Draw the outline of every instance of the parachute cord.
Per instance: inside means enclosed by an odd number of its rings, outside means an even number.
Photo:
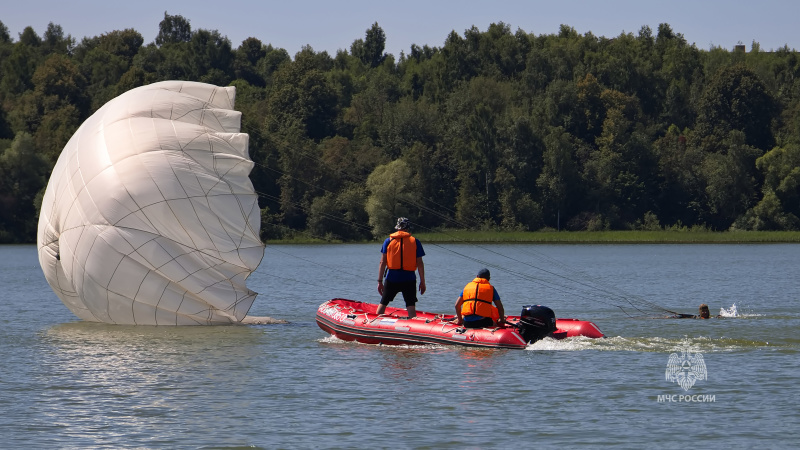
[[[335,222],[371,233],[371,227],[361,224],[326,213],[319,214],[320,215]],[[280,198],[259,191],[255,191],[259,196],[261,198],[271,200],[280,205]],[[310,213],[310,208],[299,202],[290,202],[291,205],[305,212]],[[287,227],[285,227],[293,231],[300,232]]]
[[[434,243],[430,244],[462,257],[501,270],[524,280],[540,284],[562,292],[573,294],[578,293],[578,297],[612,306],[619,309],[628,317],[634,317],[625,308],[630,308],[646,316],[648,315],[643,308],[678,315],[679,314],[642,298],[625,293],[617,287],[611,286],[539,253],[534,251],[533,256],[563,270],[567,275],[554,272],[488,248],[482,245],[456,238],[451,236],[454,242],[460,242],[480,248],[488,252],[508,259],[516,263],[536,270],[555,278],[582,286],[576,290],[574,286],[570,287],[529,274],[509,269],[497,264],[492,264],[441,246]],[[420,202],[401,198],[399,201],[461,228],[470,228],[470,225],[454,219],[455,212],[431,200],[427,201],[437,207],[432,208]],[[320,213],[323,218],[366,232],[372,232],[371,227],[327,213]],[[318,190],[334,195],[332,191],[297,178],[279,170],[260,163],[253,162],[258,166]],[[316,237],[312,233],[295,230],[279,224],[271,224],[323,240],[332,241],[330,237]],[[363,183],[365,180],[357,180],[340,169],[336,169],[343,179]],[[302,150],[296,150],[304,157],[323,163],[322,159]],[[258,195],[281,204],[281,198],[257,191]],[[308,207],[298,202],[290,202],[290,204],[305,212],[310,212]],[[418,228],[426,229],[430,232],[448,234],[444,231],[430,229],[415,223]],[[606,300],[596,297],[599,292]],[[577,278],[589,279],[588,283]],[[621,301],[628,306],[621,305]]]
[[[312,264],[331,270],[332,272],[343,273],[350,275],[354,277],[360,277],[360,275],[350,272],[339,267],[335,267],[322,264],[316,261],[301,257],[282,251],[277,248],[279,246],[271,246],[271,251],[272,251],[296,258],[305,262]]]
[[[579,290],[575,290],[574,287],[570,288],[562,284],[558,284],[552,281],[536,277],[532,275],[520,272],[470,256],[432,242],[432,245],[445,251],[453,253],[463,258],[477,262],[485,266],[496,268],[510,274],[527,281],[533,282],[563,293],[576,295],[580,298],[606,304],[618,308],[629,317],[633,317],[619,304],[610,300],[605,300],[592,296],[590,292]],[[580,285],[591,290],[595,290],[604,291],[588,284],[566,277],[557,274],[553,274],[560,278]],[[646,313],[631,300],[623,297],[621,300],[625,301],[634,309],[644,314]],[[490,252],[505,256],[501,254],[487,249]],[[534,268],[539,269],[538,267],[525,264]],[[550,271],[542,270],[547,273],[552,274]]]

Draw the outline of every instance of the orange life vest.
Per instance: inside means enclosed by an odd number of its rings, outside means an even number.
[[[493,305],[494,289],[487,279],[480,278],[476,278],[465,286],[462,295],[463,300],[461,311],[463,316],[476,314],[485,317],[492,317],[495,321],[499,319],[499,310]]]
[[[394,270],[416,271],[417,267],[417,247],[415,238],[405,231],[398,231],[390,235],[391,240],[388,245],[386,252],[388,268]]]

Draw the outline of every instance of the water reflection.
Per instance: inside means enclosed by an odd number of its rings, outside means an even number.
[[[73,322],[54,325],[45,331],[44,342],[52,346],[63,355],[68,356],[63,362],[70,363],[77,361],[91,365],[111,363],[123,369],[129,364],[134,365],[150,362],[193,365],[200,363],[205,359],[233,359],[252,356],[257,345],[262,341],[264,333],[259,327],[237,326],[195,327],[169,327],[112,325],[88,322]]]
[[[397,381],[399,380],[410,381],[418,380],[425,374],[429,372],[428,355],[424,349],[416,349],[402,348],[395,351],[389,351],[381,352],[382,361],[381,372],[385,379]]]
[[[486,387],[495,381],[495,372],[498,359],[504,359],[509,350],[473,348],[466,348],[458,352],[463,364],[463,372],[458,379],[458,386],[466,390],[477,389],[486,392]]]
[[[476,348],[472,348],[468,347],[463,349],[459,352],[459,356],[464,360],[479,361],[496,358],[499,355],[501,355],[507,352],[506,350],[496,349]]]
[[[61,405],[44,411],[49,421],[88,446],[100,443],[97,439],[112,439],[115,433],[145,436],[187,414],[186,405],[195,403],[198,397],[219,391],[235,392],[249,390],[245,385],[249,382],[248,373],[261,364],[265,333],[256,328],[240,326],[216,327],[164,327],[118,326],[94,323],[77,322],[52,326],[41,334],[42,348],[33,363],[45,369],[39,372],[37,384],[46,388],[41,394],[46,402]],[[221,405],[209,405],[208,411],[212,411]]]

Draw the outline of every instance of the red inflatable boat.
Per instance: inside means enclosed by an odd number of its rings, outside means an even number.
[[[524,307],[522,316],[507,316],[507,325],[493,328],[468,329],[455,324],[455,315],[435,314],[419,311],[415,318],[407,318],[407,310],[387,307],[385,314],[378,316],[376,312],[378,305],[343,299],[332,299],[319,306],[316,316],[317,325],[325,331],[343,340],[372,344],[398,345],[405,344],[453,344],[476,347],[524,349],[527,344],[548,336],[558,339],[576,336],[599,338],[605,336],[592,322],[573,319],[557,319],[549,308],[537,305]]]

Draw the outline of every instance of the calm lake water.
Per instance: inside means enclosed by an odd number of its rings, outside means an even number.
[[[157,327],[113,326],[78,321],[49,289],[39,268],[35,246],[0,246],[0,446],[8,448],[514,448],[572,447],[683,448],[790,448],[800,442],[800,312],[800,245],[424,245],[428,291],[417,306],[420,310],[450,313],[459,291],[484,264],[488,267],[509,314],[518,314],[522,305],[534,303],[549,305],[558,316],[593,320],[609,338],[537,342],[524,351],[473,349],[441,346],[389,347],[342,342],[325,334],[314,322],[316,306],[335,296],[377,303],[376,279],[380,245],[368,245],[268,245],[265,259],[247,284],[260,294],[249,313],[287,319],[289,324],[215,327]],[[681,313],[695,313],[700,302],[731,317],[704,321],[629,318],[606,293],[622,292]],[[687,390],[665,378],[669,356],[685,344],[702,355],[708,374]]]

